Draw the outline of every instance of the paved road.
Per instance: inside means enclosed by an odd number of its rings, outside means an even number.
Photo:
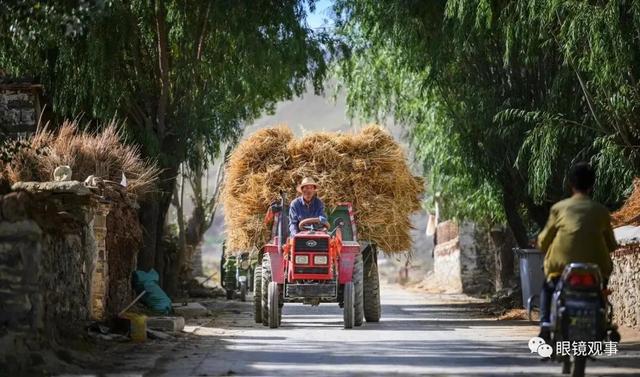
[[[404,290],[396,286],[385,286],[382,291],[383,303],[383,320],[379,323],[367,323],[361,328],[350,330],[342,329],[340,309],[333,305],[314,307],[298,305],[285,306],[282,327],[272,330],[253,323],[250,303],[218,301],[210,304],[216,309],[225,309],[224,313],[203,326],[191,326],[186,329],[195,335],[155,355],[157,359],[142,370],[128,366],[144,358],[134,357],[119,368],[117,375],[174,376],[259,375],[298,376],[308,375],[333,376],[411,375],[509,376],[514,375],[540,376],[559,375],[560,365],[541,361],[537,355],[530,354],[527,345],[528,339],[537,333],[536,328],[523,321],[499,321],[481,316],[476,309],[477,305],[462,296],[439,295]],[[598,361],[589,363],[587,368],[589,375],[640,375],[640,342],[620,345],[618,355],[614,357],[601,357]]]

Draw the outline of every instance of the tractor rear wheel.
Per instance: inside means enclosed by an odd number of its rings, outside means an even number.
[[[254,315],[254,319],[256,323],[262,323],[262,310],[261,306],[262,302],[262,266],[256,266],[254,273],[253,293]]]
[[[353,272],[354,294],[354,326],[362,326],[364,319],[364,313],[363,280],[363,263],[362,254],[358,254],[355,260],[354,268]]]
[[[261,295],[261,316],[262,322],[265,327],[269,325],[268,295],[268,286],[272,279],[271,276],[271,268],[269,255],[265,253],[262,263],[262,272]]]
[[[353,328],[355,319],[354,314],[354,297],[355,295],[353,282],[347,282],[344,286],[344,291],[343,295],[344,299],[344,305],[343,309],[344,319],[344,328],[349,329]]]
[[[363,286],[364,308],[364,316],[367,322],[379,322],[381,314],[380,291],[378,269],[376,258],[377,249],[372,245],[368,247],[368,251],[364,256],[364,271]]]
[[[279,319],[280,315],[280,311],[279,298],[280,296],[278,284],[275,282],[270,282],[268,286],[268,302],[269,320],[268,320],[270,328],[278,328],[280,324],[280,320]]]

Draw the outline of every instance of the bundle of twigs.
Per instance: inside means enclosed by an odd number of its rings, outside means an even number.
[[[27,141],[26,145],[15,152],[10,161],[6,163],[1,172],[4,179],[11,184],[20,181],[53,181],[53,173],[57,166],[68,165],[72,170],[72,179],[82,181],[91,175],[97,175],[99,169],[105,174],[100,178],[121,182],[123,173],[127,181],[127,192],[142,195],[154,189],[159,170],[154,163],[143,159],[140,155],[139,148],[124,143],[116,123],[112,121],[96,133],[84,131],[80,131],[77,121],[65,121],[58,130],[52,130],[47,127],[41,128]]]

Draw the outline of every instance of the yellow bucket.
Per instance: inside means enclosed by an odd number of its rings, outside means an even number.
[[[122,317],[130,320],[130,336],[132,341],[137,343],[146,341],[147,337],[147,330],[146,321],[147,317],[145,315],[133,313],[123,313]]]

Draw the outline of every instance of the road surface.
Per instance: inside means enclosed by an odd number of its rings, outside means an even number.
[[[216,300],[208,304],[220,315],[199,326],[189,326],[185,329],[193,334],[175,343],[168,342],[162,350],[146,350],[153,355],[125,355],[110,376],[217,376],[221,375],[326,376],[424,375],[491,376],[511,376],[515,375],[538,376],[560,375],[560,364],[541,361],[541,357],[528,351],[528,340],[538,332],[536,327],[524,321],[500,321],[482,316],[478,309],[478,303],[466,296],[432,294],[402,289],[396,285],[382,286],[383,317],[380,323],[366,323],[360,328],[345,331],[342,327],[341,311],[337,306],[328,304],[312,307],[295,304],[285,305],[281,329],[269,329],[254,323],[249,302]],[[587,363],[588,375],[640,375],[640,342],[620,344],[617,356],[601,357],[596,361]]]

